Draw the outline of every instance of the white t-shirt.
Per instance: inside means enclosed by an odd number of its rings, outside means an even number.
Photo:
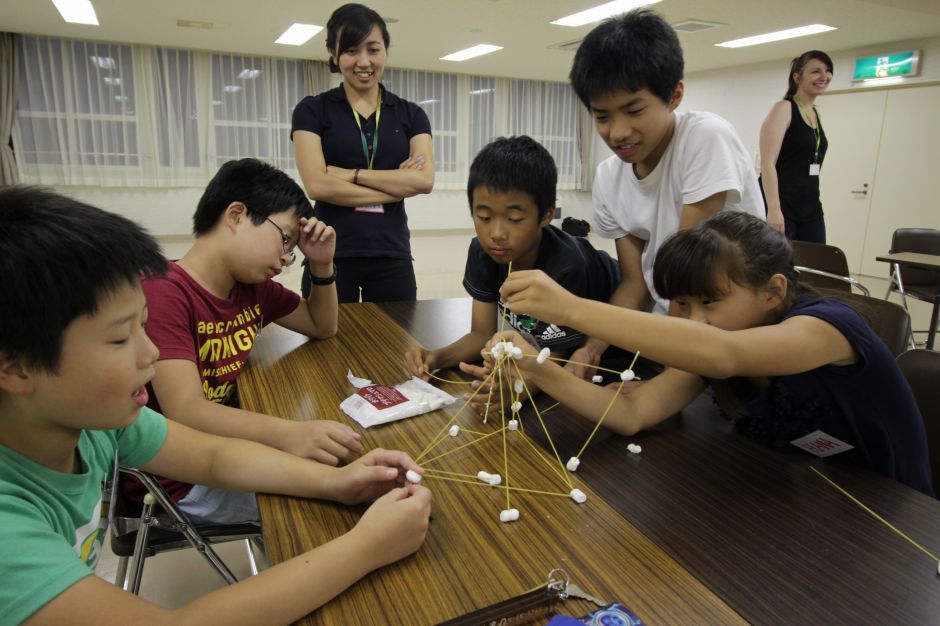
[[[669,302],[656,296],[653,286],[653,265],[657,251],[665,240],[677,231],[683,205],[696,203],[722,191],[728,192],[724,209],[740,210],[765,219],[765,212],[755,170],[745,148],[731,124],[719,116],[705,112],[676,112],[676,128],[672,139],[656,168],[642,180],[637,179],[632,166],[615,155],[602,162],[597,168],[593,191],[594,220],[596,229],[602,237],[616,239],[629,234],[646,241],[642,254],[642,269],[647,288],[655,300],[654,312],[667,314]]]

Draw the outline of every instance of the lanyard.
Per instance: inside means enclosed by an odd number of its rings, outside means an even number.
[[[371,149],[369,149],[365,134],[362,129],[362,126],[359,115],[355,108],[351,105],[352,111],[359,129],[363,153],[366,159],[368,165],[368,169],[372,169],[378,142],[378,133],[381,109],[382,105],[381,93],[379,97],[375,115],[376,115],[375,129]]]
[[[818,114],[817,116],[815,125],[811,126],[813,132],[815,137],[816,145],[815,144],[814,163],[819,161],[820,136]],[[811,119],[810,118],[807,111],[800,100],[798,94],[794,94],[795,101],[807,120]]]

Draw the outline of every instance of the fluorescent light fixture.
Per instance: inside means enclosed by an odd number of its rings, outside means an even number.
[[[261,73],[261,69],[254,69],[244,68],[237,76],[237,78],[245,80],[257,78]]]
[[[575,27],[599,21],[611,16],[623,13],[638,7],[654,4],[661,0],[615,0],[550,22],[556,25]]]
[[[121,77],[116,77],[106,76],[102,78],[104,83],[110,86],[121,86]]]
[[[834,27],[822,24],[813,24],[805,26],[748,37],[719,43],[714,45],[721,47],[735,48],[761,44],[782,40],[816,34],[837,29]]]
[[[899,76],[897,77],[885,77],[881,78],[865,79],[862,81],[863,85],[868,86],[874,86],[876,85],[881,86],[895,84],[899,84],[904,82],[904,78]]]
[[[480,44],[475,46],[456,52],[440,58],[440,60],[451,61],[463,61],[500,50],[504,47],[487,44]]]
[[[125,102],[129,101],[129,97],[124,95],[116,95],[115,97],[114,95],[114,100],[120,102]]]
[[[101,69],[110,70],[116,68],[116,63],[114,58],[110,57],[90,56],[89,58],[94,65]]]
[[[470,95],[480,95],[495,92],[495,88],[482,88],[480,89],[472,90],[467,93]]]
[[[285,45],[292,45],[297,46],[302,45],[322,30],[323,26],[299,23],[293,23],[274,43]]]
[[[241,91],[242,87],[241,86],[233,85],[226,85],[222,88],[225,93],[236,93],[240,91]]]
[[[416,104],[421,105],[425,105],[437,103],[440,101],[437,99],[430,99],[428,100],[424,100],[416,102]]]
[[[52,0],[65,22],[90,25],[99,25],[97,17],[93,6],[89,0]]]
[[[220,106],[224,104],[223,101],[219,100],[212,100],[212,104],[215,106]]]

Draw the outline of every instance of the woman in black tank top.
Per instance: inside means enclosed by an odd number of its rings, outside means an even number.
[[[833,63],[826,53],[814,50],[805,53],[792,61],[789,78],[789,87],[784,99],[774,105],[762,126],[760,135],[761,183],[767,208],[767,221],[774,229],[786,233],[789,239],[825,243],[825,225],[819,191],[819,174],[829,144],[814,105],[817,96],[823,93],[832,79]]]

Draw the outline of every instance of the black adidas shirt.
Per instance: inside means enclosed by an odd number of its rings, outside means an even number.
[[[605,252],[596,250],[586,239],[571,236],[554,226],[548,225],[543,231],[535,266],[543,271],[567,290],[580,297],[607,302],[620,281],[619,264]],[[475,236],[469,247],[463,285],[471,297],[482,302],[499,302],[499,289],[508,275],[508,266],[492,261]],[[498,304],[499,316],[506,315],[506,324],[521,333],[532,337],[540,348],[547,347],[554,352],[569,352],[584,344],[586,337],[583,333],[570,328],[544,323],[524,315],[518,315]]]

